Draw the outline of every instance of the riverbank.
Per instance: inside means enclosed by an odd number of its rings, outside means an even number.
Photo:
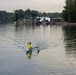
[[[68,26],[68,25],[71,26],[76,26],[76,23],[75,23],[63,22],[63,25]]]

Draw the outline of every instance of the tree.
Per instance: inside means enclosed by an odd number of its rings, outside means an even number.
[[[0,11],[0,20],[1,24],[3,21],[7,22],[8,20],[8,13],[5,11]]]
[[[23,19],[24,17],[24,11],[21,9],[17,10],[15,10],[15,14],[19,15],[18,16],[18,19]]]
[[[66,0],[66,6],[65,6],[63,11],[62,12],[64,20],[68,22],[76,22],[76,14],[75,16],[76,10],[76,0]]]

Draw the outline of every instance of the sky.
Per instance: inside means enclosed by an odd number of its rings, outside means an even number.
[[[25,10],[29,8],[29,9],[34,10],[40,11],[43,12],[62,12],[63,8],[65,5],[65,0],[0,0],[0,10],[5,10],[9,12],[14,12],[14,10],[21,9]]]

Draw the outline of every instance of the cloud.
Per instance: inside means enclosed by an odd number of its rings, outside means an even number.
[[[28,8],[32,9],[37,10],[48,12],[52,11],[53,12],[58,11],[56,12],[61,12],[65,3],[65,0],[0,0],[0,9],[3,9],[8,11],[12,11],[16,9],[22,9],[26,10]]]

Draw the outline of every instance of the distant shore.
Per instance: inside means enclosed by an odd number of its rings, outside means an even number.
[[[67,25],[72,26],[76,26],[76,23],[75,23],[63,22],[63,23],[66,27]]]

